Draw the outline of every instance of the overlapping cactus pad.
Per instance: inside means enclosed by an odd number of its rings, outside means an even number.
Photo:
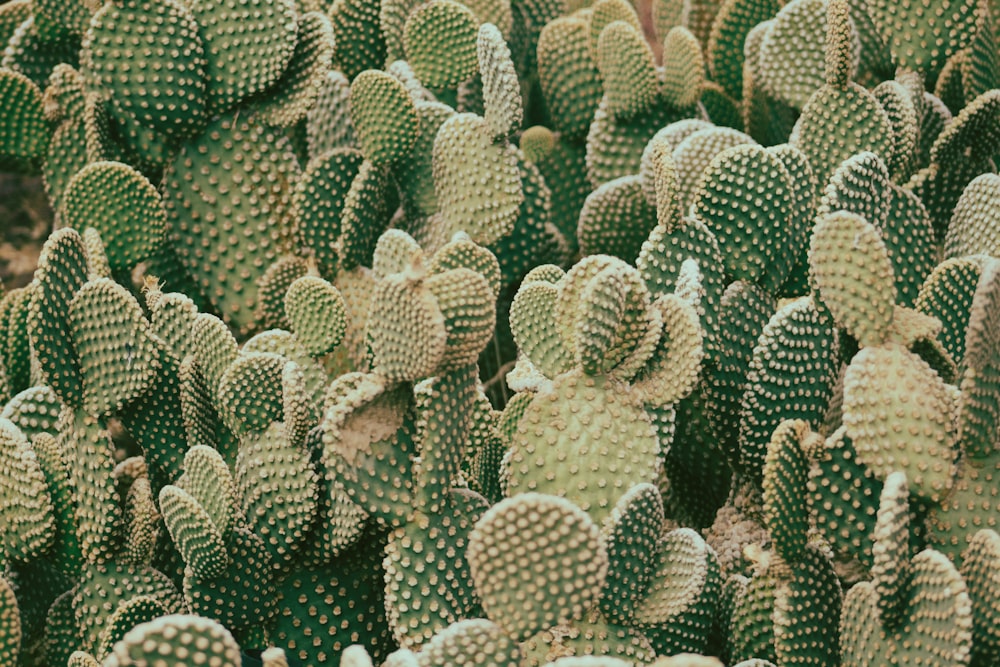
[[[1000,666],[1000,0],[66,0],[0,0],[0,171],[42,181],[54,221],[29,284],[0,284],[0,667],[839,667]]]

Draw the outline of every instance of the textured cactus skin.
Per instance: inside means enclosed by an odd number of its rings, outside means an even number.
[[[41,177],[57,221],[28,286],[0,288],[0,663],[5,667],[231,666],[548,667],[643,665],[996,665],[1000,659],[1000,258],[1000,35],[996,0],[654,0],[634,6],[625,0],[162,0],[16,0],[0,5],[0,170]]]

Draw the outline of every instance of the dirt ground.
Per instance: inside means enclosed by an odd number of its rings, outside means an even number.
[[[20,287],[30,282],[43,243],[51,231],[53,215],[47,200],[41,178],[20,176],[0,173],[0,280],[6,288]]]

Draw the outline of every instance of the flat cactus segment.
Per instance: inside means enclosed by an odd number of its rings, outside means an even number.
[[[288,360],[281,355],[263,352],[242,353],[223,373],[219,386],[219,400],[223,408],[221,415],[227,426],[232,432],[240,436],[253,432],[265,431],[274,421],[280,421],[283,416],[283,406],[281,400],[282,372]]]
[[[917,310],[936,318],[942,323],[942,331],[938,337],[945,349],[957,364],[962,364],[965,354],[966,333],[973,300],[987,260],[983,255],[948,259],[939,264],[929,275],[921,288],[915,303]]]
[[[881,157],[869,151],[863,151],[847,159],[836,168],[826,186],[816,214],[823,216],[831,212],[842,211],[853,213],[877,226],[884,217],[890,194],[890,175],[885,163]]]
[[[341,235],[336,247],[340,254],[340,264],[342,269],[349,270],[361,265],[371,265],[372,255],[378,238],[388,225],[391,216],[390,191],[391,186],[388,171],[366,159],[361,165],[344,200],[344,205],[340,222]]]
[[[211,517],[193,496],[179,487],[167,484],[159,493],[159,506],[169,533],[186,565],[199,577],[212,578],[222,575],[231,562],[224,539],[226,526],[216,526]]]
[[[897,66],[923,73],[930,79],[936,78],[948,57],[968,46],[974,36],[980,5],[972,0],[943,0],[930,6],[908,0],[898,3],[887,0],[866,0],[867,11],[882,38],[888,45]]]
[[[706,50],[711,78],[722,85],[728,94],[736,99],[743,99],[743,75],[744,53],[743,46],[748,34],[754,26],[775,16],[781,10],[781,3],[776,0],[724,0],[720,5],[712,23]]]
[[[471,576],[471,546],[473,526],[482,516],[487,507],[485,499],[471,492],[455,492],[439,512],[431,515],[416,514],[414,518],[392,532],[385,550],[385,600],[387,617],[395,639],[402,647],[417,650],[452,623],[483,615]]]
[[[282,127],[291,127],[304,120],[317,101],[331,67],[335,47],[333,30],[329,18],[321,12],[311,11],[298,16],[298,30],[295,50],[279,81],[269,92],[270,96],[258,109],[269,123]]]
[[[854,555],[866,566],[871,567],[873,538],[881,484],[869,468],[859,461],[853,445],[842,427],[827,438],[822,449],[814,448],[810,453],[813,464],[809,472],[807,501],[817,527],[826,538],[837,555]]]
[[[826,86],[820,88],[807,102],[797,123],[790,143],[801,149],[808,157],[816,175],[818,186],[823,188],[834,171],[844,160],[861,151],[868,150],[887,160],[893,155],[893,135],[889,117],[875,98],[864,87],[850,82],[845,88]]]
[[[834,331],[829,319],[822,316],[809,298],[800,298],[779,309],[769,320],[755,346],[741,405],[739,437],[739,464],[743,471],[758,479],[763,468],[768,444],[776,428],[786,419],[801,419],[814,426],[821,422],[832,394],[837,365]]]
[[[50,133],[44,115],[41,89],[23,74],[5,68],[0,70],[0,96],[9,102],[5,104],[0,117],[0,164],[6,169],[14,168],[33,172],[42,162],[50,143]]]
[[[187,5],[196,20],[206,55],[205,71],[209,112],[224,114],[244,100],[266,90],[278,81],[293,57],[299,28],[292,2],[288,0],[255,0],[244,3],[231,0],[219,3],[202,0],[196,0]],[[254,44],[254,49],[244,48],[245,44]]]
[[[207,76],[219,55],[218,44],[209,42],[207,55],[203,40],[208,24],[196,21],[189,6],[178,1],[152,2],[145,0],[129,0],[102,6],[90,20],[81,54],[81,71],[90,90],[100,90],[113,101],[108,107],[115,117],[128,117],[142,127],[166,135],[176,141],[198,132],[207,122]],[[158,29],[170,25],[170,30]]]
[[[516,294],[510,313],[510,326],[519,349],[529,358],[534,366],[548,377],[553,377],[571,369],[574,363],[573,357],[565,345],[560,335],[553,317],[555,305],[559,295],[558,287],[543,281],[530,281],[526,279]]]
[[[409,271],[388,276],[379,283],[374,294],[369,319],[372,351],[375,357],[375,367],[388,381],[412,381],[432,375],[444,357],[447,343],[446,321],[437,300],[423,278]],[[414,346],[415,339],[420,342]]]
[[[889,189],[889,198],[886,215],[879,225],[879,230],[893,264],[897,293],[897,303],[906,306],[913,305],[925,280],[934,269],[937,262],[938,245],[929,213],[919,198],[909,191],[892,184]]]
[[[777,14],[760,43],[759,64],[762,86],[776,99],[798,109],[803,108],[811,95],[826,82],[824,75],[828,0],[797,0],[787,4]],[[854,39],[850,52],[853,62],[848,61],[852,71],[856,68],[860,53],[860,44],[854,34],[848,34],[848,40]]]
[[[912,494],[935,502],[943,498],[952,483],[952,469],[955,459],[952,399],[943,381],[924,361],[906,349],[896,346],[865,348],[854,357],[844,379],[843,422],[861,460],[883,479],[896,469],[906,473]],[[900,428],[888,427],[889,421]]]
[[[524,197],[515,149],[509,145],[493,144],[487,122],[482,118],[473,114],[456,114],[443,123],[434,142],[433,157],[433,176],[441,214],[451,233],[464,230],[476,244],[489,245],[512,233]]]
[[[951,258],[977,254],[995,255],[1000,254],[1000,236],[997,231],[999,224],[996,218],[996,211],[1000,203],[1000,175],[988,173],[975,177],[963,191],[957,203],[945,236],[945,257]]]
[[[132,629],[138,625],[154,621],[159,618],[167,615],[167,611],[160,602],[151,596],[141,595],[122,602],[118,607],[114,614],[109,618],[107,627],[102,631],[100,643],[96,655],[103,658],[108,656],[115,645]]]
[[[523,493],[502,501],[491,508],[478,520],[470,536],[466,554],[475,586],[487,615],[517,641],[521,641],[546,628],[580,618],[600,594],[608,568],[608,557],[597,526],[585,512],[568,500],[539,493]]]
[[[884,243],[874,227],[858,215],[842,211],[821,217],[813,231],[809,250],[810,279],[816,286],[819,298],[829,311],[838,325],[844,328],[863,346],[878,345],[885,340],[893,316],[896,293],[892,264]]]
[[[501,627],[486,619],[469,619],[456,622],[436,634],[434,638],[425,644],[417,657],[417,666],[422,667],[459,667],[467,665],[504,667],[519,664],[520,654],[517,643],[504,633]]]
[[[588,22],[581,17],[568,16],[558,18],[546,24],[541,31],[538,42],[538,62],[539,80],[543,95],[551,111],[554,129],[567,135],[578,138],[586,136],[591,121],[603,95],[601,76],[589,43]]]
[[[351,123],[349,109],[350,82],[342,72],[334,69],[326,73],[320,86],[314,103],[307,113],[305,122],[306,143],[309,155],[314,158],[325,154],[334,149],[351,147],[355,145],[354,129]]]
[[[146,177],[128,165],[116,162],[96,162],[88,165],[72,178],[61,200],[61,220],[66,226],[81,229],[92,227],[100,232],[111,269],[117,271],[127,270],[157,253],[165,241],[167,228],[166,218],[159,193]]]
[[[643,243],[656,223],[656,209],[649,204],[642,191],[642,178],[636,174],[608,181],[591,192],[587,197],[580,212],[577,234],[581,256],[598,254],[612,255],[630,262],[637,256]]]
[[[599,602],[600,610],[611,622],[625,624],[630,622],[637,604],[641,601],[654,573],[658,543],[663,527],[665,518],[662,499],[658,490],[651,484],[638,484],[623,495],[602,525],[602,534],[606,544],[609,562],[608,572]]]
[[[299,170],[287,138],[263,123],[234,115],[220,117],[211,123],[202,135],[184,145],[167,167],[164,176],[164,203],[171,228],[171,240],[185,266],[198,283],[202,291],[240,334],[246,335],[253,329],[258,290],[256,282],[265,267],[290,248],[291,236],[286,217],[289,212],[289,195]],[[227,270],[219,271],[220,263],[227,265]],[[222,168],[208,167],[218,161]],[[246,159],[249,152],[255,156],[253,160]],[[197,165],[204,164],[204,174]]]
[[[685,108],[696,104],[702,96],[705,85],[705,64],[700,43],[691,31],[682,26],[675,26],[665,36],[663,42],[663,53],[668,55],[664,61],[664,70],[660,93],[667,103],[677,108]]]
[[[633,624],[647,635],[659,655],[670,655],[682,652],[699,653],[705,650],[717,600],[721,591],[722,583],[718,560],[714,552],[693,529],[681,528],[666,533],[660,540],[657,563],[645,596],[639,603],[633,616]]]
[[[471,240],[466,234],[457,234],[451,240],[436,251],[428,267],[429,274],[442,274],[451,269],[462,268],[470,269],[482,275],[487,281],[495,297],[499,294],[502,284],[501,268],[495,254]]]
[[[995,490],[1000,480],[1000,455],[995,452],[987,456],[974,460],[966,458],[961,460],[955,473],[951,490],[938,507],[933,508],[927,519],[927,543],[961,566],[963,554],[979,529],[996,525],[1000,516],[1000,502],[996,500]]]
[[[659,444],[648,415],[618,381],[606,376],[587,376],[578,370],[558,377],[552,387],[537,394],[527,408],[518,425],[509,462],[508,496],[530,490],[565,497],[587,511],[595,521],[603,522],[622,494],[636,484],[654,482],[658,471]]]
[[[744,144],[756,144],[753,138],[742,132],[731,128],[707,127],[690,133],[678,142],[672,154],[677,171],[676,178],[678,186],[677,197],[681,214],[686,215],[694,201],[702,183],[704,173],[715,157],[727,149]]]
[[[351,119],[362,152],[366,159],[377,165],[381,165],[403,161],[416,142],[419,127],[419,121],[413,100],[401,82],[393,76],[379,70],[366,70],[357,76],[352,83],[350,97]]]
[[[450,0],[432,0],[416,8],[407,19],[403,36],[406,58],[423,85],[433,90],[454,88],[476,75],[478,65],[476,47],[479,22],[471,10],[464,4]]]
[[[128,664],[137,667],[207,667],[214,665],[237,666],[242,664],[239,646],[224,625],[214,620],[193,615],[173,614],[136,626],[124,636],[104,663],[108,667],[123,667]]]
[[[457,268],[429,276],[425,284],[436,300],[444,319],[447,336],[447,342],[438,370],[444,372],[454,371],[475,364],[480,354],[493,336],[496,323],[495,297],[487,279],[471,268]]]
[[[9,420],[0,418],[0,519],[3,553],[6,559],[28,562],[42,557],[52,545],[56,527],[55,510],[43,470],[35,453],[24,434]]]
[[[978,283],[971,307],[968,326],[966,333],[964,366],[959,387],[962,393],[958,429],[958,437],[967,456],[974,458],[990,454],[996,449],[1000,433],[1000,320],[1000,263],[993,261],[986,265]]]
[[[363,162],[363,157],[358,150],[351,148],[336,148],[310,160],[294,187],[291,203],[293,214],[297,221],[298,235],[302,242],[309,248],[326,276],[336,275],[340,261],[339,239],[340,235],[340,222],[346,198]]]
[[[408,159],[395,166],[396,180],[399,187],[404,210],[413,212],[421,216],[431,216],[438,211],[438,196],[435,190],[433,171],[433,146],[439,129],[455,112],[450,106],[437,102],[419,100],[415,103],[419,121],[419,129],[414,147],[410,152]]]
[[[239,505],[250,529],[261,537],[276,569],[286,571],[290,569],[309,527],[313,522],[317,511],[318,479],[307,454],[289,440],[285,425],[279,422],[271,425],[263,432],[249,437],[242,442],[235,466],[235,481]]]
[[[39,433],[55,433],[57,420],[63,404],[48,385],[40,385],[25,389],[12,397],[0,411],[0,419],[10,420],[26,436],[30,438]]]
[[[400,525],[412,512],[414,497],[410,455],[416,455],[416,446],[412,439],[412,394],[403,388],[391,389],[383,377],[361,373],[348,373],[330,384],[321,424],[323,432],[323,462],[327,483],[341,482],[354,502],[382,522],[391,525]]]
[[[765,289],[774,290],[784,282],[796,257],[791,251],[791,232],[795,229],[785,221],[794,201],[790,174],[777,156],[758,146],[749,145],[732,147],[718,154],[703,172],[701,185],[694,198],[692,214],[704,221],[718,241],[728,277],[760,283]]]
[[[678,296],[667,294],[657,298],[652,307],[659,311],[662,327],[658,343],[648,362],[633,380],[633,387],[642,397],[643,402],[650,406],[662,407],[676,403],[694,390],[701,373],[704,356],[704,340],[702,328],[695,308]]]
[[[878,595],[879,618],[886,628],[895,629],[903,619],[908,598],[911,574],[909,489],[905,474],[895,471],[887,477],[882,492],[873,537],[875,542],[872,551],[872,582]]]
[[[285,296],[285,310],[296,336],[311,355],[319,357],[331,352],[340,344],[346,332],[346,306],[343,297],[337,289],[323,279],[312,276],[305,276],[293,282]]]
[[[809,517],[805,494],[808,475],[808,463],[802,450],[805,439],[818,436],[810,432],[809,425],[801,420],[789,420],[781,423],[775,431],[768,446],[763,473],[763,509],[765,522],[773,541],[774,550],[784,561],[795,562],[801,559],[806,549],[809,526]]]
[[[570,667],[581,667],[576,661],[583,661],[582,667],[619,667],[619,663],[630,664],[651,664],[655,659],[656,653],[648,638],[634,627],[615,625],[599,619],[594,622],[579,621],[566,625],[558,625],[537,633],[521,644],[523,667],[552,667],[551,656],[566,656],[556,660],[561,667],[564,661]]]
[[[775,592],[773,619],[776,664],[839,665],[839,630],[842,596],[841,585],[830,559],[819,549],[811,545],[806,547],[801,559],[792,565],[790,577],[780,583]]]
[[[652,52],[638,28],[625,21],[613,21],[601,29],[595,54],[604,87],[608,110],[618,121],[625,121],[649,109],[656,103],[659,93],[659,84]]]
[[[71,339],[71,327],[66,315],[74,295],[87,282],[86,251],[78,233],[71,228],[54,232],[44,244],[39,260],[28,319],[28,334],[39,359],[42,377],[64,403],[81,406],[83,399],[83,379],[77,354],[73,346],[65,344]]]
[[[520,128],[524,114],[520,85],[510,50],[499,29],[491,23],[484,23],[479,30],[477,42],[477,61],[483,84],[484,117],[492,139],[498,141],[505,139]]]
[[[960,572],[966,584],[972,605],[973,634],[972,665],[988,664],[1000,655],[1000,608],[998,593],[1000,582],[1000,538],[995,530],[985,528],[978,531],[972,539],[964,554]]]

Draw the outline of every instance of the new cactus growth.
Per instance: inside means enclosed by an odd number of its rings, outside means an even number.
[[[500,667],[996,665],[1000,657],[1000,501],[1000,177],[1000,77],[996,3],[989,0],[653,0],[650,8],[618,0],[335,0],[12,1],[0,7],[0,170],[41,177],[56,221],[29,284],[0,288],[0,662],[5,667],[243,666]]]

